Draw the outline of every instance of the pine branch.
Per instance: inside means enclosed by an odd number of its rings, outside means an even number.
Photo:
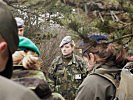
[[[109,42],[106,43],[111,43],[121,40],[125,38],[133,37],[133,34],[130,34],[123,36],[119,38],[113,40]]]
[[[99,11],[101,12],[106,11],[106,12],[109,11],[119,11],[128,12],[128,8],[122,8],[121,6],[117,7],[116,7],[112,5],[111,7],[107,8],[108,7],[103,7],[99,6],[99,4],[94,2],[90,2],[88,3],[84,2],[80,2],[78,3],[72,2],[68,0],[66,0],[64,3],[63,0],[61,0],[61,2],[73,7],[76,7],[80,8],[85,11],[85,6],[88,6],[86,7],[90,13],[90,11]],[[101,3],[101,2],[100,1],[100,3]]]

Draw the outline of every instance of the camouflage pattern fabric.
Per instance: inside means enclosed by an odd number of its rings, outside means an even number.
[[[81,84],[83,80],[86,76],[86,66],[83,60],[83,59],[78,56],[73,54],[71,61],[67,64],[68,65],[63,64],[63,60],[62,57],[58,57],[55,59],[54,60],[50,69],[49,70],[49,79],[48,81],[50,85],[51,89],[53,89],[53,91],[60,93],[65,99],[70,100],[74,100],[76,93],[77,90],[79,85]]]
[[[26,87],[31,89],[35,89],[38,84],[43,80],[47,80],[46,79],[42,71],[38,70],[28,70],[20,69],[16,69],[13,71],[12,80],[14,81],[20,84],[21,84]]]

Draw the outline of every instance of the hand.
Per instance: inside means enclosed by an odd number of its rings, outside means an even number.
[[[39,58],[40,57],[35,57],[32,55],[27,55],[23,58],[22,63],[23,67],[27,69],[40,69]]]
[[[12,55],[13,59],[13,64],[18,65],[22,63],[22,60],[26,54],[24,51],[17,51]]]

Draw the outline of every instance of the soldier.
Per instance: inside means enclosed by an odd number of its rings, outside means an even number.
[[[13,57],[14,66],[15,65],[24,65],[22,66],[26,69],[37,69],[39,70],[41,66],[38,61],[42,59],[39,58],[40,54],[40,52],[36,45],[29,39],[25,37],[19,36],[19,43],[17,51],[12,55]]]
[[[11,13],[6,4],[5,4],[0,0],[0,76],[0,100],[39,100],[39,99],[33,92],[18,84],[8,79],[4,78],[5,77],[10,78],[11,78],[12,72],[12,54],[14,53],[18,46],[18,42],[17,27],[16,23]],[[1,76],[5,76],[3,77]]]
[[[94,40],[98,43],[103,42],[107,42],[108,38],[107,35],[106,35],[95,33],[92,34],[87,36],[86,38],[86,35],[84,39],[83,40],[85,41],[81,41],[79,45],[78,49],[80,49],[80,52],[82,56],[82,50],[84,47],[86,42],[90,40]],[[93,67],[92,69],[89,65],[87,68],[88,73],[90,73],[93,69]],[[84,60],[86,60],[85,58]]]
[[[99,42],[95,39],[90,39],[89,41],[84,44],[83,52],[82,54],[85,61],[88,67],[92,69],[91,73],[88,75],[87,76],[79,87],[78,95],[77,96],[75,100],[110,100],[114,100],[117,87],[118,83],[119,85],[120,76],[120,72],[121,70],[128,61],[126,57],[125,50],[119,46],[115,44],[104,42],[106,41],[101,41]]]
[[[47,83],[44,74],[41,69],[42,65],[42,59],[40,57],[40,52],[36,45],[29,39],[23,36],[24,34],[24,20],[22,18],[16,17],[15,19],[17,23],[19,38],[19,43],[17,51],[12,55],[13,57],[14,70],[13,73],[12,80],[18,83],[23,85],[28,88],[32,89],[41,99],[46,99],[48,97],[47,94],[49,95],[51,90],[48,88],[48,84],[45,83]],[[47,91],[48,89],[50,90],[48,91]],[[47,88],[45,88],[46,86]]]
[[[48,72],[49,72],[50,84],[50,85],[53,90],[53,91],[58,92],[66,98],[64,99],[74,100],[76,93],[77,88],[81,83],[86,75],[86,67],[84,61],[78,56],[74,54],[74,50],[75,44],[71,37],[72,36],[67,36],[63,38],[59,46],[61,50],[62,54],[62,55],[57,57],[57,58],[54,59]]]
[[[24,20],[22,18],[18,17],[15,18],[15,19],[17,23],[18,31],[19,39],[19,43],[18,50],[13,54],[13,58],[14,64],[21,64],[22,62],[23,67],[25,67],[27,69],[40,69],[40,66],[37,65],[40,65],[36,62],[38,62],[38,57],[40,56],[40,52],[38,48],[35,44],[36,43],[34,43],[29,39],[25,37],[24,36],[24,25],[25,27],[24,22]],[[31,65],[32,63],[32,67]]]
[[[23,19],[19,17],[15,17],[15,19],[17,23],[18,31],[18,35],[20,36],[24,36],[24,20]]]
[[[39,83],[40,79],[42,82],[42,80],[46,80],[44,75],[42,71],[40,69],[42,65],[41,66],[42,60],[38,57],[40,56],[40,52],[36,45],[29,39],[23,36],[24,34],[24,20],[22,18],[16,17],[15,19],[17,23],[19,38],[19,43],[17,51],[11,56],[13,56],[13,60],[14,68],[12,79],[13,80],[29,88],[36,88],[36,87]],[[32,80],[32,84],[31,82]]]

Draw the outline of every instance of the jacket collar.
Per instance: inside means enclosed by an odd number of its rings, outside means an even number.
[[[94,72],[98,71],[106,73],[104,72],[108,73],[112,73],[119,72],[122,70],[120,69],[115,66],[110,67],[106,65],[98,64],[97,63],[91,73],[96,73]]]
[[[68,64],[69,65],[76,64],[76,59],[75,54],[72,54],[72,58]],[[59,59],[59,64],[63,64],[63,62],[62,55]]]

